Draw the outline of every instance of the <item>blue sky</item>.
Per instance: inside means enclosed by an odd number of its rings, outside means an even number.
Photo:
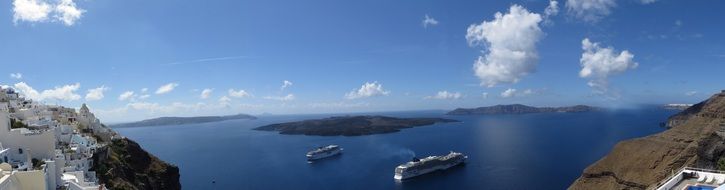
[[[212,115],[242,113],[265,113],[284,114],[439,109],[521,103],[539,106],[557,106],[577,104],[622,107],[638,104],[667,103],[693,103],[704,99],[723,88],[720,84],[725,81],[725,26],[718,22],[725,17],[721,1],[629,0],[561,0],[557,2],[558,14],[544,13],[551,1],[397,1],[381,0],[359,1],[267,1],[221,0],[209,1],[11,0],[0,5],[0,84],[23,89],[42,102],[77,107],[86,102],[103,121],[116,122],[172,115]],[[585,59],[584,38],[595,44],[589,50],[590,59]],[[493,52],[523,52],[521,59]],[[155,93],[162,85],[177,84],[165,93]],[[581,76],[585,64],[595,69],[591,75]],[[134,93],[121,101],[120,95],[130,91]],[[204,89],[212,90],[204,100],[201,96]],[[99,91],[88,97],[89,90],[104,87]],[[424,25],[427,15],[436,22]],[[476,72],[475,64],[483,65],[481,73]],[[282,89],[285,80],[292,84]]]

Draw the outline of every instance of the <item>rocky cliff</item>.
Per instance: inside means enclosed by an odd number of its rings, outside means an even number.
[[[94,155],[94,161],[95,165],[93,168],[97,173],[100,182],[110,189],[137,190],[153,190],[151,189],[176,190],[181,189],[179,170],[178,167],[169,164],[159,159],[145,151],[135,142],[125,138],[113,140],[111,144],[105,149],[100,151]]]
[[[693,106],[670,118],[668,123],[672,124],[671,128],[663,132],[645,137],[623,141],[617,144],[610,153],[584,170],[583,174],[568,189],[645,189],[657,187],[661,181],[668,177],[672,172],[686,166],[710,169],[716,169],[718,159],[725,156],[725,140],[716,133],[725,121],[725,92],[713,96],[707,100]]]

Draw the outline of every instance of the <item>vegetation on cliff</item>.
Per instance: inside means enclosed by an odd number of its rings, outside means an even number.
[[[176,190],[181,189],[179,170],[178,167],[169,164],[148,153],[139,146],[136,142],[125,138],[121,139],[116,139],[111,142],[107,148],[95,154],[93,158],[95,164],[93,168],[96,172],[100,182],[110,189],[135,190],[149,190],[153,189]]]
[[[429,125],[444,122],[458,122],[455,120],[436,118],[399,118],[380,116],[345,116],[343,117],[334,117],[323,119],[317,119],[268,125],[255,128],[255,130],[270,131],[278,131],[282,134],[298,134],[324,136],[355,136],[376,134],[397,132],[401,129]]]

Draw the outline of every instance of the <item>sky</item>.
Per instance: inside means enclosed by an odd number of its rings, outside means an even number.
[[[77,108],[85,102],[103,122],[123,122],[162,116],[220,115],[241,113],[262,114],[346,113],[412,110],[448,109],[518,103],[536,106],[562,106],[580,104],[619,108],[645,104],[678,103],[696,103],[723,89],[725,78],[725,25],[719,21],[725,18],[725,2],[713,0],[694,1],[670,0],[593,0],[455,1],[381,0],[351,1],[316,0],[303,1],[191,0],[159,1],[133,0],[7,0],[0,4],[0,84],[37,101]]]

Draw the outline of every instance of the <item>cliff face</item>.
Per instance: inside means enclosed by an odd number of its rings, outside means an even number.
[[[669,119],[668,124],[672,124],[671,129],[663,132],[645,137],[623,141],[617,144],[610,153],[584,170],[583,174],[568,189],[643,189],[657,187],[659,183],[673,172],[685,166],[712,169],[716,169],[718,159],[725,156],[725,140],[715,133],[720,129],[721,123],[725,121],[725,92],[713,96],[709,99],[685,110]]]
[[[97,173],[100,183],[105,184],[107,188],[112,189],[137,190],[150,190],[154,189],[173,190],[181,189],[179,170],[178,167],[168,164],[143,150],[136,142],[124,138],[115,140],[104,150],[100,151],[94,155],[94,169]]]

